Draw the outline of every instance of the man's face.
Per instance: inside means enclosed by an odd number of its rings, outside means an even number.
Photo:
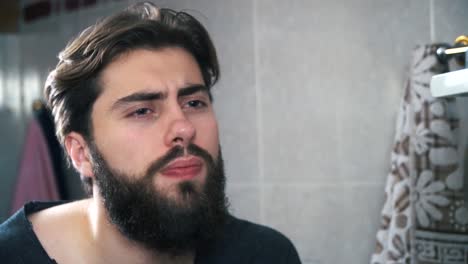
[[[224,192],[225,179],[221,154],[219,146],[217,124],[208,92],[205,87],[198,65],[188,53],[181,49],[168,48],[159,51],[138,50],[122,56],[104,70],[101,77],[102,94],[96,101],[92,112],[93,136],[89,146],[92,159],[95,182],[105,207],[109,220],[129,239],[140,242],[148,248],[173,254],[179,254],[189,251],[193,251],[209,245],[222,229],[227,215],[227,199]]]
[[[217,121],[198,64],[188,52],[179,48],[166,48],[158,50],[136,50],[122,56],[110,64],[103,70],[100,80],[103,91],[94,104],[92,114],[93,142],[109,166],[120,173],[132,177],[143,177],[152,163],[163,156],[175,146],[187,147],[191,143],[208,152],[215,161],[218,157],[219,145]],[[153,175],[151,183],[159,194],[182,204],[182,196],[178,186],[184,182],[191,182],[195,189],[200,191],[206,180],[207,172],[207,163],[199,157],[185,153],[186,154],[172,161]]]

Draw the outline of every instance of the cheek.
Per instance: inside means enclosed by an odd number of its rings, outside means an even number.
[[[145,130],[139,129],[133,129],[121,130],[113,129],[112,131],[108,131],[107,135],[101,135],[102,140],[97,143],[100,150],[111,167],[127,173],[141,173],[142,169],[146,168],[149,162],[152,162],[154,158],[158,156],[157,149],[159,149],[157,142],[157,136],[152,133],[145,134]]]
[[[208,151],[213,157],[217,157],[219,148],[219,143],[218,126],[215,117],[206,119],[198,123],[196,128],[197,134],[194,143]]]

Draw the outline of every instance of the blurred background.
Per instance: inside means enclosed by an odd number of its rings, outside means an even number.
[[[154,2],[163,7],[188,10],[206,26],[217,48],[221,67],[221,80],[214,89],[215,105],[220,125],[220,133],[228,180],[227,189],[233,213],[240,217],[274,227],[284,233],[294,242],[304,263],[368,263],[374,250],[385,196],[384,190],[387,177],[398,109],[409,73],[413,49],[418,44],[441,42],[451,43],[459,35],[468,32],[468,0],[331,0],[327,1],[311,0],[168,0]],[[0,8],[0,222],[9,217],[28,123],[33,117],[33,101],[42,98],[42,89],[48,73],[57,62],[58,53],[72,37],[101,17],[121,9],[135,1],[113,0],[26,0],[20,1],[1,0]],[[68,199],[80,199],[82,195],[79,177],[69,170],[62,180]],[[468,103],[458,98],[461,117],[468,115]]]

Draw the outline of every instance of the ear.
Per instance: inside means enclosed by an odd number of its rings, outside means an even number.
[[[74,132],[70,132],[65,138],[65,146],[67,153],[69,156],[75,169],[82,175],[86,177],[95,177],[92,169],[92,162],[88,146],[82,135],[78,133]]]

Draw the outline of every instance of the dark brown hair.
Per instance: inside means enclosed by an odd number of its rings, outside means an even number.
[[[168,47],[176,47],[183,48],[193,56],[199,65],[205,84],[210,90],[219,78],[219,67],[214,46],[205,28],[192,16],[185,12],[179,12],[169,9],[160,8],[149,2],[145,2],[134,5],[87,28],[77,37],[69,43],[59,55],[59,61],[55,69],[50,72],[45,85],[45,97],[54,117],[56,132],[59,141],[65,150],[65,136],[73,131],[81,134],[89,144],[93,138],[92,131],[91,113],[94,103],[102,91],[99,81],[100,74],[106,66],[120,56],[133,50],[140,49],[160,49]],[[86,192],[90,195],[92,191],[92,179],[82,178]]]

